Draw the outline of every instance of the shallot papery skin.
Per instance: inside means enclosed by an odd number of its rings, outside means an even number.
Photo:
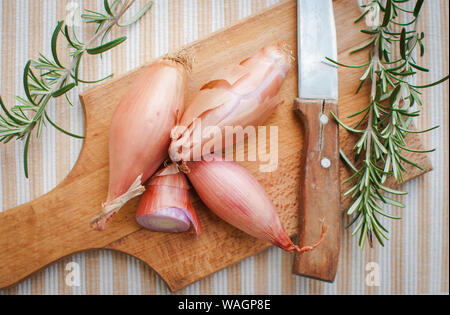
[[[167,157],[167,153],[170,142],[170,133],[184,109],[184,99],[187,77],[185,67],[181,63],[168,59],[162,59],[150,64],[135,81],[120,102],[113,116],[110,128],[109,155],[109,164],[110,168],[108,196],[101,213],[92,219],[91,226],[97,230],[103,230],[108,220],[129,200],[143,193],[146,189],[141,185],[149,179]]]
[[[269,46],[263,48],[253,56],[246,59],[237,65],[232,65],[215,74],[211,81],[202,87],[185,111],[180,121],[171,133],[172,141],[169,151],[169,155],[173,162],[198,160],[203,155],[221,150],[225,147],[225,127],[240,127],[257,126],[267,119],[281,102],[278,94],[291,66],[291,56],[282,48],[275,46]],[[206,148],[207,152],[203,152],[205,143],[217,143],[213,149]],[[220,133],[211,133],[211,126],[220,129]]]
[[[156,173],[147,184],[147,189],[140,202],[136,216],[137,222],[142,226],[150,230],[161,232],[183,232],[188,230],[192,224],[198,236],[201,231],[197,215],[190,201],[189,192],[190,187],[184,173],[180,172],[176,166],[173,164]]]
[[[200,161],[186,162],[189,169],[188,177],[200,198],[209,209],[222,219],[237,228],[258,239],[269,242],[289,252],[295,251],[299,253],[311,250],[319,245],[325,232],[325,226],[322,222],[322,234],[320,240],[314,245],[301,248],[294,244],[285,230],[270,198],[258,181],[242,166],[232,161],[226,161],[219,157],[215,157],[210,161]]]

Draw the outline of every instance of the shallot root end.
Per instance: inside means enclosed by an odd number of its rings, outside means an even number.
[[[176,53],[172,54],[171,53],[166,56],[166,59],[168,59],[179,63],[184,66],[187,72],[190,73],[192,72],[192,66],[194,62],[194,56],[187,51],[186,49],[182,49],[182,50]]]
[[[99,231],[103,231],[105,227],[107,222],[118,212],[123,205],[131,199],[140,195],[145,191],[145,187],[142,184],[142,180],[143,174],[141,174],[124,194],[111,201],[104,203],[102,212],[101,212],[91,220],[90,225],[92,229]]]
[[[177,164],[179,170],[184,173],[187,174],[191,173],[190,172],[190,170],[185,161],[183,161],[179,164]]]
[[[314,249],[319,246],[323,239],[325,234],[326,234],[327,227],[323,219],[321,220],[322,224],[322,229],[321,234],[319,239],[316,243],[311,246],[305,246],[301,248],[299,246],[295,245],[294,248],[298,254],[301,254],[305,252],[310,251]]]

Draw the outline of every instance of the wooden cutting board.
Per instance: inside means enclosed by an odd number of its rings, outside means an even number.
[[[157,233],[141,229],[136,223],[134,217],[139,198],[131,201],[111,220],[104,232],[93,231],[89,226],[89,221],[101,208],[101,203],[106,199],[108,180],[108,131],[111,118],[115,108],[122,96],[143,68],[139,68],[105,84],[93,88],[80,97],[85,108],[86,128],[86,139],[77,164],[65,180],[49,193],[33,201],[0,214],[0,289],[18,282],[36,271],[68,255],[86,250],[105,248],[124,252],[134,256],[150,265],[167,283],[171,290],[176,290],[267,248],[269,244],[256,240],[225,223],[205,208],[193,192],[192,197],[204,231],[198,238],[190,233],[176,234]],[[207,38],[190,44],[186,48],[195,58],[189,85],[188,102],[216,69],[231,63],[236,63],[253,54],[262,46],[280,43],[288,44],[296,57],[296,1],[285,1],[222,31],[213,34]],[[279,148],[278,168],[275,172],[263,173],[259,171],[260,162],[241,162],[265,188],[271,197],[288,232],[293,236],[297,228],[300,162],[303,135],[298,118],[293,111],[293,100],[297,95],[297,70],[294,66],[280,92],[284,102],[268,121],[266,125],[278,126]],[[357,65],[367,59],[367,52],[349,56],[348,51],[367,39],[352,22],[360,13],[353,0],[334,0],[337,24],[338,46],[340,61]],[[362,90],[359,95],[354,94],[361,71],[341,68],[339,72],[339,107],[341,119],[350,122],[344,118],[368,102],[368,90]],[[409,180],[432,169],[426,155],[406,154],[408,158],[424,166],[424,171],[410,168],[405,178]],[[340,143],[343,150],[349,154],[355,139],[345,132],[341,132]],[[407,139],[411,148],[421,149],[420,139],[415,135]],[[342,166],[342,181],[348,177],[348,171]],[[349,206],[349,199],[342,198],[344,208]]]

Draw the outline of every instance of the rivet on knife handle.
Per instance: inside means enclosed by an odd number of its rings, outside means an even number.
[[[337,102],[332,100],[295,99],[295,108],[301,118],[305,134],[303,146],[303,160],[300,167],[301,171],[301,182],[299,204],[300,204],[299,219],[298,242],[300,247],[313,243],[320,237],[321,232],[322,220],[328,229],[320,245],[313,250],[296,256],[294,266],[294,273],[330,282],[334,281],[336,273],[340,248],[342,214],[340,207],[339,148],[338,126],[335,121],[331,119],[330,111],[337,114]]]

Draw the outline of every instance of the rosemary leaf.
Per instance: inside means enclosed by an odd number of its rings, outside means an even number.
[[[130,7],[134,4],[136,0],[114,0],[111,4],[108,0],[104,0],[104,12],[99,12],[85,8],[81,17],[86,24],[92,23],[97,24],[97,29],[91,38],[84,43],[79,40],[76,30],[68,25],[63,21],[58,21],[51,38],[51,59],[40,53],[37,59],[28,61],[25,66],[23,76],[24,93],[27,98],[15,97],[19,104],[15,106],[9,112],[0,97],[0,142],[6,143],[14,138],[18,140],[26,137],[24,149],[24,173],[28,178],[28,150],[32,132],[36,129],[36,137],[40,137],[42,129],[46,126],[46,121],[59,131],[76,138],[83,138],[68,132],[55,124],[48,116],[45,109],[51,99],[64,95],[69,105],[73,106],[67,93],[81,83],[95,83],[111,78],[112,74],[99,80],[87,81],[79,78],[79,72],[82,56],[87,55],[97,55],[109,50],[124,42],[127,37],[121,37],[105,44],[102,43],[106,35],[114,26],[118,26],[118,22]],[[67,43],[72,62],[67,66],[63,65],[59,59],[57,50],[58,38],[61,32]],[[126,25],[130,25],[140,20],[151,7],[151,3],[147,3],[141,11]],[[94,48],[88,48],[97,43],[101,38],[101,44]]]
[[[371,82],[371,94],[366,106],[348,116],[353,117],[364,113],[354,128],[350,127],[339,120],[337,116],[331,113],[336,122],[349,132],[360,136],[353,149],[353,159],[363,165],[358,169],[342,151],[340,156],[353,173],[345,182],[353,185],[344,195],[352,197],[352,203],[346,213],[353,218],[347,228],[355,226],[351,235],[359,234],[359,246],[363,249],[367,241],[372,245],[373,235],[383,247],[385,240],[389,240],[388,231],[380,222],[376,216],[380,215],[392,219],[401,219],[382,211],[381,204],[389,204],[393,206],[404,208],[404,204],[386,196],[384,194],[407,195],[407,191],[401,191],[386,187],[384,184],[390,177],[402,184],[407,164],[422,169],[419,165],[405,156],[402,152],[427,153],[434,150],[416,150],[408,148],[404,137],[409,133],[422,133],[430,131],[438,127],[418,131],[408,129],[410,118],[420,116],[420,110],[410,111],[410,107],[415,104],[422,105],[420,89],[437,85],[448,79],[448,75],[438,81],[424,85],[410,85],[410,78],[416,76],[418,71],[428,72],[429,70],[419,65],[413,57],[417,46],[421,57],[425,51],[423,40],[424,32],[418,33],[415,27],[424,1],[418,0],[413,11],[405,9],[398,4],[411,0],[387,0],[385,6],[378,0],[371,0],[363,8],[377,8],[371,12],[383,12],[384,16],[373,19],[383,21],[378,25],[369,25],[370,29],[360,30],[370,37],[366,43],[351,53],[369,49],[369,60],[361,66],[352,66],[339,63],[327,58],[331,62],[343,67],[354,68],[367,67],[360,79],[356,94],[366,82]],[[401,14],[412,18],[406,23],[401,23],[396,20]],[[399,45],[399,56],[393,56],[393,44]],[[357,21],[361,20],[370,11],[366,9]],[[400,31],[395,30],[395,26],[402,26]],[[409,29],[408,25],[414,25],[414,29]],[[365,130],[359,127],[365,125]]]
[[[128,38],[125,36],[118,38],[107,43],[94,48],[88,49],[85,51],[89,54],[94,55],[103,53],[115,47],[125,41]]]

